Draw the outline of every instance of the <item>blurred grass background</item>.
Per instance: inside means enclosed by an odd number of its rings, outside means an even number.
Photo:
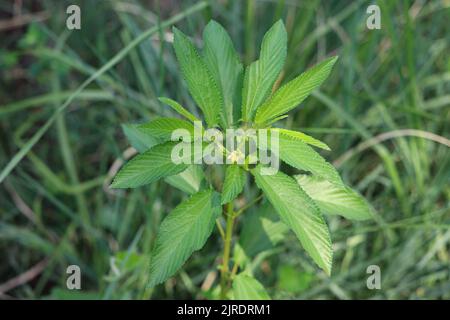
[[[359,190],[378,211],[375,221],[356,223],[336,217],[328,217],[335,253],[332,278],[328,278],[313,265],[292,234],[259,250],[253,262],[255,274],[275,299],[423,299],[450,298],[450,159],[449,155],[450,69],[450,2],[446,0],[354,1],[236,0],[202,1],[8,1],[0,0],[0,165],[2,169],[82,83],[143,32],[177,15],[177,26],[201,45],[201,32],[210,18],[216,19],[227,29],[246,64],[257,58],[262,35],[279,17],[284,20],[289,35],[288,56],[282,81],[287,81],[327,56],[339,54],[340,58],[329,79],[284,122],[287,127],[301,130],[326,142],[333,150],[324,157],[336,165],[345,182]],[[144,122],[158,115],[175,116],[170,109],[161,105],[155,97],[167,96],[180,101],[196,114],[195,107],[179,72],[171,45],[171,28],[159,29],[80,93],[0,186],[0,298],[101,298],[105,299],[178,298],[209,298],[222,245],[217,232],[200,252],[196,253],[176,276],[153,290],[145,290],[148,258],[161,219],[184,197],[183,193],[161,181],[139,189],[113,193],[106,188],[111,169],[124,157],[128,145],[120,124]],[[78,264],[82,271],[82,291],[66,290],[66,266]],[[81,30],[70,31],[65,27],[67,6],[76,3],[81,7]],[[381,7],[381,30],[366,29],[367,7],[374,2]],[[366,268],[373,264],[381,266],[382,290],[368,290]],[[257,208],[239,223],[240,227],[253,224],[252,215],[272,208]],[[256,191],[253,182],[245,188],[244,199],[251,199]]]

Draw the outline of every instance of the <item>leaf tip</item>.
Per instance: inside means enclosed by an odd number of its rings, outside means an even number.
[[[335,56],[333,56],[329,58],[331,64],[334,65],[339,58],[339,56],[337,55]]]
[[[116,177],[115,177],[109,186],[109,189],[119,189],[126,188],[126,186],[124,186],[121,182],[116,179]]]
[[[222,27],[221,24],[216,21],[217,20],[211,19],[207,24],[205,28],[205,30],[212,27]]]
[[[167,98],[165,97],[161,97],[163,96],[157,98],[158,100],[159,101],[164,104],[167,104]]]
[[[118,189],[120,188],[117,183],[118,182],[114,181],[109,185],[109,189]]]

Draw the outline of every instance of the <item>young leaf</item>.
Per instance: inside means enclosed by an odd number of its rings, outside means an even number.
[[[190,135],[192,140],[194,133],[194,125],[191,123],[185,120],[174,118],[158,118],[145,124],[140,125],[138,128],[140,131],[151,136],[163,141],[170,141],[171,139],[172,132],[178,129],[185,129]]]
[[[200,165],[190,165],[186,170],[176,175],[170,176],[164,179],[166,182],[174,187],[179,189],[186,193],[191,194],[198,192],[200,190],[201,184],[204,178],[204,173]]]
[[[140,153],[141,153],[149,149],[155,145],[160,143],[161,141],[154,137],[148,135],[140,131],[137,124],[123,124],[122,127],[123,132],[132,146]]]
[[[341,179],[336,169],[314,150],[302,141],[280,133],[279,138],[279,157],[288,164],[298,169],[308,171],[331,182],[339,185],[343,184]]]
[[[284,114],[297,106],[315,89],[320,86],[329,75],[333,66],[337,59],[337,57],[331,57],[311,68],[286,84],[276,91],[258,110],[254,121],[259,124],[263,124],[268,122],[272,119]]]
[[[223,122],[225,128],[234,123],[233,116],[233,104],[236,94],[239,89],[240,79],[242,75],[243,68],[232,42],[229,36],[223,27],[212,19],[207,25],[203,32],[204,48],[204,58],[208,68],[214,77],[222,92],[224,103]]]
[[[224,204],[229,202],[235,199],[242,191],[245,184],[246,178],[246,174],[244,170],[239,166],[235,164],[226,166],[225,178],[222,193],[222,198],[221,203]]]
[[[319,267],[321,267],[329,276],[331,272],[332,262],[332,250],[330,237],[328,229],[318,207],[313,201],[300,187],[294,179],[280,172],[273,175],[263,175],[260,173],[261,165],[251,171],[259,188],[263,190],[268,199],[280,216],[283,222],[294,231],[302,245]]]
[[[174,142],[167,142],[156,146],[143,153],[136,156],[125,164],[125,166],[117,173],[111,186],[113,188],[133,188],[153,182],[161,178],[177,174],[185,170],[189,166],[183,163],[175,165],[171,158],[171,154],[173,147],[178,143]]]
[[[185,35],[175,27],[173,28],[174,36],[174,45],[175,51],[180,68],[187,83],[190,92],[193,98],[203,112],[207,123],[211,127],[215,126],[218,122],[223,104],[223,99],[218,86],[202,58],[198,53],[196,49],[186,35]]]
[[[284,114],[286,115],[282,115],[272,119],[268,122],[267,123],[266,122],[267,126],[269,126],[274,123],[279,121],[288,117],[288,115]]]
[[[251,260],[249,258],[246,253],[241,246],[240,243],[235,243],[233,250],[233,255],[234,265],[239,267],[242,271],[243,272],[248,269],[248,266]]]
[[[296,139],[304,142],[310,145],[329,151],[330,149],[325,143],[312,137],[301,132],[284,129],[278,128],[271,128],[270,131],[278,131],[280,135],[284,135],[290,138]]]
[[[282,70],[285,61],[287,50],[287,35],[283,23],[280,19],[277,23],[275,23],[265,35],[262,42],[259,60],[254,62],[246,68],[242,98],[242,113],[244,122],[252,120],[254,114],[257,109],[270,93],[273,85]]]
[[[175,273],[185,262],[193,252],[201,249],[210,235],[214,227],[216,219],[220,213],[219,195],[215,192],[211,190],[206,190],[195,194],[189,199],[183,202],[174,209],[163,221],[156,239],[156,243],[152,253],[150,264],[150,273],[149,286],[151,287],[164,281]]]
[[[254,278],[246,274],[241,273],[236,276],[233,281],[233,295],[235,300],[270,300],[270,297],[261,283]]]
[[[372,218],[371,209],[365,199],[355,191],[346,186],[338,186],[318,177],[306,175],[296,175],[295,177],[298,183],[320,208],[323,213],[333,215],[340,215],[348,219],[355,220],[364,220]]]
[[[163,103],[168,105],[181,115],[190,120],[193,122],[197,121],[201,121],[198,119],[191,113],[177,102],[169,98],[165,97],[159,97],[158,100],[159,100]]]

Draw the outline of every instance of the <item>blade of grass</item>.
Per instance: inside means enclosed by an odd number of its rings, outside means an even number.
[[[54,113],[40,129],[35,133],[31,139],[27,141],[23,147],[19,150],[3,169],[0,174],[0,183],[2,183],[5,179],[31,149],[42,137],[48,130],[55,121],[60,113],[62,113],[81,92],[91,83],[122,60],[129,52],[147,38],[155,33],[159,31],[159,27],[152,27],[135,39],[119,52],[104,65],[80,85],[77,89]],[[172,17],[161,24],[162,29],[168,27],[181,20],[187,16],[203,9],[208,5],[207,3],[202,1],[180,13]]]
[[[15,112],[23,111],[30,108],[37,107],[58,101],[65,99],[69,97],[73,94],[73,90],[53,92],[25,99],[0,106],[0,118]],[[94,101],[112,101],[116,98],[110,93],[102,90],[98,90],[86,90],[78,95],[76,98],[77,100]]]

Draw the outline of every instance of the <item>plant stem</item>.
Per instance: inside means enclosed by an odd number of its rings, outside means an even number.
[[[221,225],[218,218],[217,220],[216,218],[216,225],[219,231],[220,235],[223,241],[224,239],[225,241],[225,233],[222,226]]]
[[[229,264],[231,247],[232,235],[235,217],[233,209],[233,203],[231,202],[226,205],[226,225],[224,243],[223,259],[222,263],[221,274],[221,280],[220,284],[221,288],[221,299],[225,299],[227,294],[228,289],[229,271]]]

